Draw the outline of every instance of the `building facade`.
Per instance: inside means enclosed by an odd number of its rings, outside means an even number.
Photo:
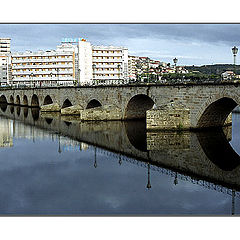
[[[97,83],[116,84],[126,82],[128,79],[128,49],[124,47],[106,46],[92,46],[92,58],[93,76],[93,80],[97,82]]]
[[[58,50],[32,52],[28,51],[21,53],[14,53],[11,55],[12,71],[12,75],[11,84],[15,85],[30,86],[34,86],[69,85],[73,85],[75,80],[75,56],[74,52],[66,49],[56,49]]]
[[[9,38],[0,38],[0,54],[6,54],[10,53],[10,47],[11,39]]]
[[[10,53],[11,53],[10,49],[10,45],[11,39],[9,38],[0,38],[0,86],[5,86],[8,84],[9,80],[11,77],[11,62]]]
[[[136,80],[137,76],[137,69],[138,65],[137,64],[139,60],[139,57],[135,56],[128,56],[128,74],[129,74],[128,76],[130,80],[132,80],[130,79]]]

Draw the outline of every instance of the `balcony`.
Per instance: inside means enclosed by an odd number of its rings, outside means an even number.
[[[12,75],[32,75],[30,74],[39,75],[48,75],[52,73],[53,75],[68,74],[73,74],[73,70],[65,71],[59,71],[53,70],[55,71],[24,71],[12,72]]]
[[[103,70],[105,71],[94,71],[94,74],[97,74],[95,75],[100,74],[120,74],[118,73],[122,74],[122,72],[120,71],[109,71]]]
[[[120,80],[124,78],[121,76],[120,77],[116,76],[112,77],[114,76],[94,76],[93,80],[117,80],[121,79]]]
[[[12,58],[12,63],[22,63],[37,62],[41,63],[46,62],[73,62],[73,58],[64,58],[48,59],[19,59],[19,60]]]
[[[103,57],[122,57],[123,54],[121,53],[93,53],[92,56],[95,57],[100,57],[98,56]]]
[[[40,69],[38,68],[42,69],[45,68],[43,69],[56,68],[73,68],[73,64],[71,63],[69,64],[58,64],[54,65],[56,64],[46,65],[15,65],[17,66],[13,65],[12,67],[13,71],[15,69]]]
[[[114,65],[108,64],[102,64],[104,65],[100,64],[96,64],[96,69],[101,68],[113,68],[118,69],[118,64],[112,64]],[[121,66],[123,65],[121,64],[120,64]]]
[[[71,81],[76,80],[72,77],[51,77],[53,78],[47,77],[41,77],[25,78],[21,78],[15,77],[11,80],[14,82],[15,81],[22,81],[20,82],[26,81],[30,82],[39,81],[64,81],[62,80],[67,81]]]
[[[117,63],[121,63],[124,61],[121,59],[93,59],[93,63],[98,64],[96,63],[108,62]]]

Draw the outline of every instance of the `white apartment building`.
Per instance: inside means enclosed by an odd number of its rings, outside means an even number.
[[[7,85],[9,81],[10,71],[10,65],[9,60],[10,62],[10,57],[6,55],[1,55],[1,52],[0,55],[0,86],[5,86]]]
[[[0,38],[0,54],[3,54],[1,53],[5,54],[10,53],[10,47],[11,39],[9,38]]]
[[[88,84],[92,84],[95,82],[104,84],[115,83],[120,83],[120,81],[128,79],[128,49],[123,47],[109,46],[96,46],[92,45],[84,39],[67,39],[63,41],[61,46],[58,47],[62,49],[66,47],[74,49],[75,55],[76,72],[75,75],[77,82],[82,85]]]
[[[12,77],[11,84],[16,85],[36,86],[40,86],[73,85],[75,81],[75,55],[73,51],[69,51],[60,49],[56,49],[58,50],[32,52],[28,51],[21,53],[12,53],[11,57],[12,67]]]
[[[11,64],[10,59],[10,45],[11,39],[9,38],[0,38],[0,86],[4,86],[8,83],[11,76]]]
[[[106,46],[92,46],[92,58],[93,76],[93,80],[98,82],[99,83],[105,83],[109,84],[113,83],[120,83],[128,80],[128,49],[124,47]]]
[[[37,86],[62,85],[82,85],[98,83],[103,84],[117,84],[122,82],[128,80],[128,49],[123,47],[107,46],[94,46],[89,42],[84,39],[64,39],[61,44],[55,49],[57,50],[32,52],[28,51],[21,53],[11,53],[12,71],[12,78],[10,84],[17,85]]]
[[[75,79],[77,84],[83,84],[81,85],[87,84],[91,84],[92,80],[92,48],[91,44],[84,39],[76,39],[73,43],[70,38],[70,40],[68,41],[63,41],[60,46],[57,46],[57,50],[66,51],[70,51],[74,52],[75,62]]]
[[[129,79],[136,79],[137,71],[137,64],[139,60],[139,57],[137,56],[128,56],[128,69]]]

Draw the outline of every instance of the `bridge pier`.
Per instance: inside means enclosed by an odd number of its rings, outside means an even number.
[[[117,106],[106,105],[108,106],[104,106],[92,108],[81,110],[80,116],[81,118],[81,120],[87,121],[91,121],[104,120],[102,121],[111,120],[121,120],[122,118],[122,111],[121,109],[116,107]]]
[[[83,110],[82,106],[78,105],[73,105],[75,106],[72,106],[61,109],[61,115],[80,115],[81,111]]]
[[[161,108],[148,110],[146,113],[146,126],[148,130],[186,130],[191,128],[190,121],[190,110],[179,106],[169,105],[165,105],[167,106],[162,106]]]
[[[44,105],[43,104],[40,108],[42,112],[59,112],[61,110],[60,106],[56,103],[51,103],[53,104]]]

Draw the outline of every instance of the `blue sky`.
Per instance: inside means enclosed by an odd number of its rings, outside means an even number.
[[[179,59],[179,65],[197,65],[223,63],[232,63],[233,59],[231,49],[234,45],[239,46],[240,34],[240,24],[102,24],[98,24],[0,24],[0,37],[10,37],[12,41],[11,47],[12,51],[39,50],[55,49],[60,42],[62,38],[76,38],[81,37],[85,38],[94,45],[115,45],[128,47],[130,55],[147,56],[154,59],[170,63],[175,56]],[[237,56],[237,64],[240,62]]]

